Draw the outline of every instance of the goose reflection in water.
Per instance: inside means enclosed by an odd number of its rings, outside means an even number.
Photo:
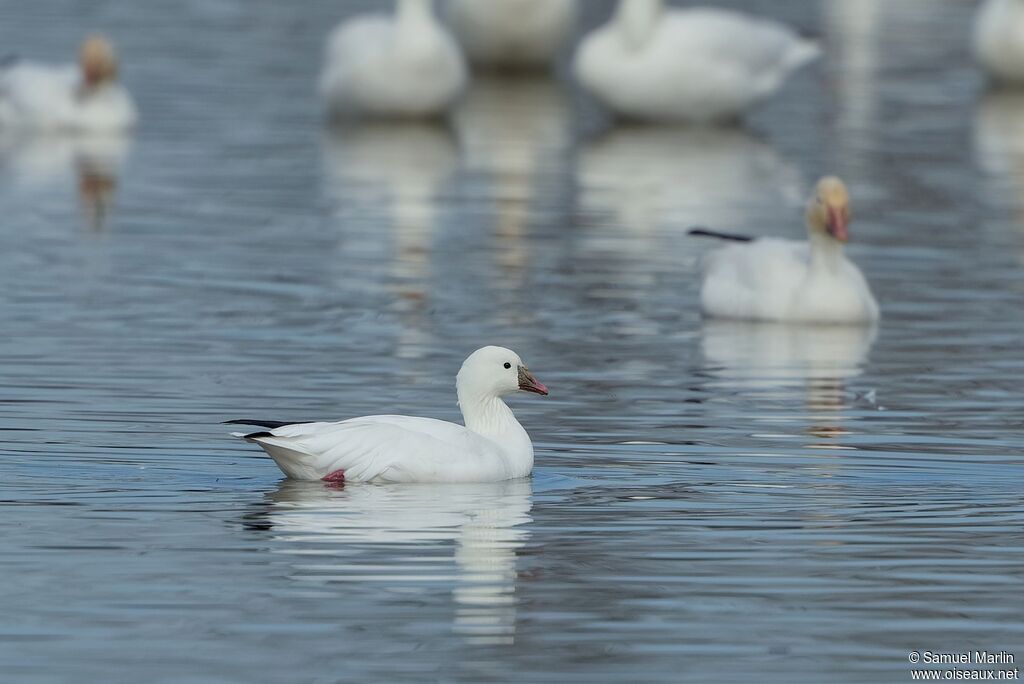
[[[489,77],[476,79],[455,112],[453,121],[468,168],[495,174],[501,180],[511,176],[521,183],[531,182],[535,172],[552,163],[563,154],[572,141],[573,132],[569,98],[562,85],[550,79],[522,76],[501,78]],[[528,197],[529,188],[520,188],[528,193],[522,198]],[[499,189],[515,189],[499,185]]]
[[[327,196],[334,206],[340,224],[344,224],[345,238],[340,247],[344,252],[338,262],[346,266],[338,277],[351,282],[350,264],[370,256],[373,262],[386,262],[392,265],[390,274],[383,274],[405,319],[398,353],[403,356],[417,356],[428,336],[422,316],[431,287],[432,264],[440,192],[458,168],[458,151],[452,138],[444,128],[429,123],[388,122],[355,124],[329,130],[323,146]],[[380,225],[381,213],[391,222],[391,230]],[[381,278],[380,274],[372,273],[366,277]]]
[[[500,279],[498,292],[514,292],[522,283],[530,259],[527,247],[529,222],[539,196],[550,192],[572,139],[572,122],[568,95],[562,85],[551,79],[523,76],[519,77],[491,77],[476,79],[454,114],[453,124],[464,154],[466,169],[483,174],[488,180],[487,194],[495,203],[495,234],[498,239],[496,254]]]
[[[31,196],[50,192],[66,183],[68,187],[77,187],[77,194],[85,224],[94,231],[100,231],[105,227],[113,205],[120,175],[129,153],[131,144],[130,136],[96,134],[92,135],[59,135],[23,137],[0,137],[0,162],[11,177],[16,191]]]
[[[702,349],[704,357],[723,387],[741,390],[753,390],[764,396],[785,401],[791,400],[794,392],[801,392],[811,423],[806,432],[813,436],[829,439],[843,435],[840,412],[850,406],[853,395],[845,388],[848,381],[860,375],[877,335],[877,326],[803,325],[735,321],[705,320],[702,330]]]
[[[285,481],[268,497],[256,513],[247,516],[247,528],[270,531],[274,553],[293,554],[291,579],[319,583],[381,583],[400,590],[404,596],[411,591],[430,592],[429,585],[450,586],[455,608],[453,629],[474,644],[513,644],[516,630],[517,551],[525,545],[530,534],[526,524],[531,522],[532,492],[530,479],[471,485],[364,485],[333,488],[318,482]],[[450,562],[441,567],[435,560],[439,550],[448,558],[448,549],[453,549]]]
[[[662,230],[681,235],[693,224],[713,226],[722,230],[758,231],[766,207],[780,207],[786,212],[801,202],[803,192],[799,174],[766,143],[741,130],[688,128],[621,127],[586,145],[580,156],[577,173],[584,210],[611,216],[614,223],[629,231],[626,242],[654,241]]]
[[[998,210],[1011,212],[1014,216],[1016,230],[1014,237],[1019,262],[1024,264],[1024,91],[1004,89],[987,92],[979,104],[975,114],[973,139],[975,162],[985,175],[984,196]]]
[[[879,132],[879,82],[881,68],[881,29],[887,25],[884,0],[828,0],[823,6],[823,30],[830,48],[827,57],[830,67],[836,71],[837,128],[843,133],[837,136],[838,150],[834,150],[842,161],[842,173],[851,178],[860,178]]]

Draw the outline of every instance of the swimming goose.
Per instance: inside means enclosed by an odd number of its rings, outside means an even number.
[[[131,128],[137,119],[135,106],[127,90],[116,81],[118,64],[112,45],[102,37],[92,36],[81,44],[78,65],[50,65],[12,59],[0,67],[0,129],[58,130],[88,132],[116,132]]]
[[[235,435],[263,447],[287,476],[297,479],[333,482],[492,482],[529,476],[534,460],[532,441],[501,397],[519,390],[547,396],[547,388],[535,379],[517,354],[503,347],[486,346],[468,356],[457,375],[456,388],[465,426],[435,419],[392,415],[367,416],[335,422],[283,423],[275,421],[234,420],[228,423],[263,426],[269,430]]]
[[[879,319],[879,309],[867,283],[857,266],[844,256],[842,246],[848,239],[848,225],[850,220],[849,197],[846,185],[837,177],[826,177],[819,181],[807,207],[805,216],[810,241],[804,242],[772,238],[752,238],[696,229],[690,233],[728,239],[736,242],[709,255],[700,296],[703,313],[711,317],[753,320],[794,321],[810,323],[867,323]]]
[[[973,28],[973,48],[977,61],[997,80],[1024,84],[1024,0],[987,0],[978,11]]]
[[[354,112],[377,116],[414,117],[440,114],[453,103],[464,88],[467,70],[458,45],[434,15],[430,0],[397,0],[395,16],[372,14],[357,16],[340,24],[329,36],[319,83],[320,93],[334,113]]]
[[[471,62],[484,68],[522,69],[535,69],[551,65],[573,28],[577,14],[577,0],[451,0],[448,12],[452,27]]]
[[[621,0],[611,21],[587,36],[577,48],[573,69],[582,86],[614,113],[627,118],[666,121],[714,122],[734,119],[778,89],[790,73],[819,55],[818,47],[777,22],[755,18],[737,12],[712,8],[666,9],[663,0]]]

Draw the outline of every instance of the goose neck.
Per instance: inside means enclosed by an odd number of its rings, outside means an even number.
[[[843,245],[828,234],[813,233],[810,237],[810,251],[811,271],[819,273],[834,273],[838,271],[843,255]]]
[[[663,0],[620,0],[614,20],[619,29],[624,40],[631,49],[638,49],[648,41],[654,32],[663,9]]]
[[[396,17],[397,25],[400,31],[416,31],[431,23],[433,19],[431,0],[397,0],[396,11]]]
[[[481,397],[471,396],[459,392],[459,405],[467,428],[485,436],[499,435],[507,431],[510,427],[519,425],[512,411],[501,398],[494,396]]]

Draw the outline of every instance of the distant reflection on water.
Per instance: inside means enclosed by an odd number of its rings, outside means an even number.
[[[492,76],[475,79],[465,97],[453,113],[452,125],[458,138],[469,185],[480,194],[480,199],[493,201],[492,211],[478,219],[483,230],[492,230],[499,244],[496,254],[497,268],[492,276],[497,287],[504,291],[513,291],[523,286],[529,259],[527,244],[531,221],[537,216],[537,195],[544,195],[541,186],[553,167],[557,170],[574,139],[571,105],[565,85],[550,79],[529,76],[500,78]]]
[[[465,97],[455,110],[452,121],[462,147],[467,168],[494,174],[500,182],[519,183],[522,193],[529,193],[528,185],[536,181],[535,173],[567,151],[574,139],[573,114],[566,86],[551,79],[530,76],[501,78],[490,76],[475,79]]]
[[[670,226],[683,232],[687,226],[702,225],[732,231],[778,231],[777,227],[750,222],[751,213],[761,206],[777,204],[798,205],[805,187],[795,169],[784,161],[768,144],[741,130],[625,127],[615,129],[585,145],[581,152],[578,171],[582,192],[581,202],[586,210],[609,213],[612,219],[625,230],[634,231],[636,240],[643,240],[659,229]]]
[[[55,187],[73,193],[76,187],[83,216],[83,224],[94,230],[102,230],[115,198],[119,176],[130,152],[131,138],[126,135],[36,135],[0,136],[0,173],[8,177],[21,193],[44,196]]]
[[[814,424],[807,432],[817,437],[832,438],[842,434],[842,410],[852,405],[857,397],[846,388],[847,381],[861,374],[877,334],[876,326],[824,326],[706,320],[702,327],[702,349],[712,375],[720,379],[719,386],[755,391],[767,399],[791,400],[795,389],[802,390],[804,406]]]
[[[339,228],[345,231],[340,258],[344,260],[367,259],[382,260],[391,265],[387,283],[406,321],[398,349],[399,357],[416,357],[430,346],[431,340],[420,317],[429,302],[439,218],[439,201],[445,185],[457,170],[459,158],[454,139],[443,127],[428,123],[393,122],[389,123],[358,123],[327,131],[323,148],[326,176],[326,192],[339,216],[362,223],[385,207],[389,225],[370,225],[364,230],[355,230],[339,221]],[[348,271],[342,269],[341,276],[347,278]]]
[[[1020,263],[1024,264],[1024,93],[1013,90],[988,90],[979,101],[974,122],[974,153],[977,166],[990,180],[986,198],[996,208],[1009,212],[1013,219],[1012,224],[1006,228]]]
[[[708,362],[720,368],[719,377],[756,389],[816,380],[833,380],[837,382],[860,375],[877,334],[876,326],[822,326],[715,320],[709,319],[702,324],[702,349]]]

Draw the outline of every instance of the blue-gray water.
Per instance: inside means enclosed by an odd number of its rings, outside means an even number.
[[[0,679],[13,682],[494,681],[909,681],[908,651],[1013,650],[1024,642],[1024,513],[1021,506],[1024,361],[1024,95],[988,93],[966,50],[972,2],[957,0],[845,0],[729,3],[782,18],[824,39],[827,53],[738,131],[614,129],[581,97],[553,81],[478,82],[448,125],[325,130],[313,91],[323,37],[333,22],[365,3],[216,0],[145,3],[48,1],[0,5],[0,49],[51,60],[70,55],[83,32],[102,27],[121,47],[124,77],[139,102],[143,124],[130,141],[3,141],[0,153]],[[238,416],[305,420],[395,411],[457,420],[452,379],[464,355],[486,342],[518,350],[553,394],[513,400],[538,449],[533,481],[470,487],[326,487],[285,481],[263,452],[229,438],[219,421]],[[816,175],[842,174],[854,195],[853,256],[869,276],[885,312],[878,331],[813,330],[704,323],[695,307],[703,242],[684,235],[689,224],[799,237],[802,196]]]

